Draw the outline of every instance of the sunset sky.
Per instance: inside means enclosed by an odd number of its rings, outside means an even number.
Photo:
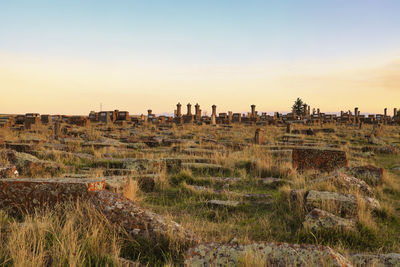
[[[212,103],[217,105],[217,111],[247,112],[254,103],[259,111],[288,111],[296,98],[301,97],[309,104],[326,112],[335,112],[359,107],[361,112],[382,113],[387,106],[390,116],[394,107],[400,108],[400,0],[279,0],[275,1],[239,0],[150,0],[134,1],[111,0],[25,1],[0,1],[0,113],[23,113],[32,112],[56,114],[88,114],[90,110],[99,110],[101,102],[104,110],[127,110],[134,114],[146,113],[149,108],[156,113],[173,112],[176,104],[199,103],[204,111],[210,112]]]

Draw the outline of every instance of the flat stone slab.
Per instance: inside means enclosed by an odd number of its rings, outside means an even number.
[[[310,210],[316,208],[320,209],[324,209],[329,208],[330,212],[344,216],[353,216],[357,214],[357,210],[358,204],[357,199],[354,195],[350,194],[344,194],[335,192],[321,191],[309,190],[305,195],[305,203],[306,207]],[[362,199],[368,207],[372,209],[376,209],[380,208],[379,202],[375,199],[368,197],[363,197]]]
[[[400,254],[398,253],[390,253],[388,254],[380,254],[376,255],[368,254],[354,254],[349,257],[353,264],[357,266],[368,266],[381,267],[400,266]]]
[[[334,173],[326,177],[317,179],[312,181],[312,182],[316,183],[327,182],[331,182],[336,186],[339,188],[344,189],[354,189],[367,196],[371,197],[375,196],[374,195],[372,188],[364,181],[339,171],[337,171]]]
[[[182,150],[182,152],[186,154],[200,156],[206,155],[210,156],[218,154],[225,154],[229,153],[225,150],[215,150],[211,149],[195,148],[187,148]]]
[[[267,177],[269,178],[261,178],[261,184],[271,186],[275,186],[286,183],[291,183],[291,181],[280,179],[282,178]]]
[[[227,207],[234,208],[238,207],[240,203],[239,201],[223,200],[210,200],[206,202],[207,204],[208,205],[218,207]]]
[[[367,182],[368,183],[375,185],[377,184],[381,184],[385,171],[383,168],[381,168],[371,165],[364,165],[366,166],[361,166],[351,167],[347,168],[346,171],[357,178],[361,179]]]
[[[100,191],[105,189],[106,185],[105,181],[101,179],[84,179],[62,178],[37,179],[31,178],[9,178],[9,179],[0,179],[0,208],[22,209],[31,210],[36,207],[51,206],[59,202],[71,200],[75,200],[78,198],[88,198],[92,192]]]
[[[332,266],[349,267],[353,265],[344,257],[330,248],[325,246],[304,245],[281,243],[271,243],[262,242],[245,245],[235,244],[234,243],[226,244],[221,244],[211,243],[201,244],[188,250],[185,255],[185,266],[239,266],[243,265],[243,260],[252,256],[257,258],[257,262],[265,261],[265,266],[276,266],[280,267],[293,266]]]
[[[340,228],[348,230],[356,230],[356,223],[354,220],[342,218],[323,210],[318,209],[314,209],[309,213],[308,213],[302,226],[312,229],[313,231],[317,231],[323,229],[335,229]]]

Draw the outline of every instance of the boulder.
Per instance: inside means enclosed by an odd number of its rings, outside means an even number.
[[[186,252],[184,265],[187,266],[250,266],[251,262],[244,264],[245,258],[254,257],[259,265],[284,267],[289,266],[343,266],[351,267],[351,263],[344,257],[330,248],[325,246],[306,245],[281,243],[271,243],[262,242],[244,245],[231,243],[227,244],[206,243],[198,245],[190,249]]]
[[[324,172],[329,172],[339,168],[346,167],[348,163],[347,157],[345,152],[341,150],[330,148],[316,148],[302,147],[298,147],[293,149],[292,155],[292,159],[293,167],[301,171],[309,169],[315,169]]]
[[[302,226],[312,229],[313,231],[317,231],[323,229],[335,229],[339,228],[347,230],[356,230],[356,222],[350,219],[346,219],[336,216],[333,214],[323,210],[318,209],[314,209],[309,213],[308,213]]]

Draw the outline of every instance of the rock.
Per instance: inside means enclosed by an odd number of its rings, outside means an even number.
[[[198,245],[188,250],[185,254],[184,266],[242,266],[240,265],[251,266],[243,264],[244,259],[253,255],[259,265],[262,263],[266,266],[276,266],[280,267],[293,266],[343,266],[351,267],[351,263],[344,257],[330,248],[325,246],[304,245],[281,243],[271,243],[262,242],[243,245],[233,243],[225,244],[208,243]]]
[[[50,207],[60,202],[75,200],[79,198],[86,199],[90,197],[92,192],[104,190],[106,185],[103,179],[94,179],[54,178],[45,179],[23,178],[0,179],[0,208],[5,209],[11,208],[15,213],[24,210],[31,211],[35,208],[40,208],[46,206]]]
[[[393,146],[380,146],[376,147],[372,146],[367,146],[362,148],[362,152],[372,152],[380,154],[391,154],[393,155],[398,154],[398,150],[397,147]]]
[[[123,163],[123,168],[127,169],[134,170],[140,173],[158,173],[162,170],[165,169],[165,161],[163,160],[149,159],[125,159]]]
[[[354,254],[350,256],[350,259],[353,264],[357,266],[363,266],[368,267],[366,266],[383,267],[396,266],[400,266],[400,254],[398,253],[390,253],[388,254],[381,254],[377,255],[365,254]]]
[[[191,169],[193,172],[212,175],[215,174],[228,175],[232,173],[232,169],[225,167],[221,165],[208,163],[182,163],[182,167],[185,168]]]
[[[125,176],[113,176],[111,177],[104,177],[104,179],[106,183],[106,189],[112,192],[121,193],[123,193],[125,188],[128,184],[129,180],[129,178]]]
[[[385,170],[383,168],[379,168],[375,166],[371,165],[367,165],[363,166],[359,166],[346,168],[346,172],[350,173],[350,174],[355,176],[355,177],[363,180],[369,183],[374,185],[381,184],[382,182]]]
[[[0,209],[9,209],[17,213],[22,211],[33,212],[35,208],[51,207],[56,204],[68,201],[84,200],[89,202],[111,222],[120,225],[124,230],[133,235],[155,239],[161,236],[168,238],[172,236],[177,239],[187,242],[192,242],[196,240],[194,235],[175,222],[167,220],[165,217],[158,215],[138,206],[133,202],[119,194],[105,190],[106,184],[104,180],[100,179],[70,179],[66,178],[52,179],[0,179]]]
[[[0,166],[0,178],[13,178],[18,177],[19,173],[15,165],[6,165],[4,166]]]
[[[171,236],[185,242],[191,243],[196,241],[195,235],[189,231],[185,230],[182,226],[175,222],[167,220],[165,217],[158,215],[146,209],[139,207],[132,201],[118,194],[107,191],[99,191],[90,198],[90,201],[97,210],[104,214],[109,221],[121,226],[124,230],[134,236],[149,237],[152,239],[156,239],[162,236],[166,237]]]
[[[347,157],[345,152],[337,149],[329,148],[308,148],[302,147],[300,148],[294,148],[292,154],[292,159],[293,167],[300,171],[310,169],[315,169],[324,172],[328,172],[344,167],[348,165]]]
[[[272,186],[276,186],[281,185],[287,182],[291,183],[288,181],[286,181],[282,179],[278,178],[268,177],[270,178],[261,178],[261,183],[264,185]]]
[[[19,173],[23,175],[31,176],[46,175],[53,176],[60,173],[62,169],[60,165],[55,162],[49,161],[41,160],[34,156],[30,154],[19,152],[12,151],[8,151],[7,156],[8,160],[17,167]]]
[[[332,229],[341,228],[347,230],[356,230],[356,223],[354,220],[342,218],[323,210],[317,209],[313,209],[306,217],[303,223],[303,227],[308,227],[314,231],[317,231],[321,229]]]
[[[223,150],[206,149],[198,148],[186,148],[182,150],[182,152],[189,155],[202,156],[210,156],[219,155],[217,154],[223,155],[227,154],[227,151]]]
[[[314,180],[312,182],[316,183],[327,182],[331,182],[336,186],[341,189],[354,189],[359,191],[367,196],[371,197],[375,196],[370,186],[362,180],[359,179],[348,175],[342,172],[338,171],[334,173],[326,177]]]
[[[226,207],[235,208],[239,206],[240,202],[236,201],[232,201],[228,200],[229,201],[219,200],[210,200],[206,202],[208,205],[218,207]]]
[[[305,195],[305,204],[307,209],[311,210],[315,208],[327,210],[332,213],[340,215],[344,217],[347,216],[353,216],[357,214],[357,210],[358,206],[357,198],[353,195],[349,194],[345,194],[333,192],[321,191],[309,190]],[[371,209],[376,209],[380,208],[378,201],[372,198],[366,197],[360,199]]]

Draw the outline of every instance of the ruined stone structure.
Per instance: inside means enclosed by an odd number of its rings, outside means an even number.
[[[40,124],[41,123],[40,116],[38,113],[29,113],[25,115],[24,125],[25,129],[29,129],[28,130]]]
[[[179,102],[173,116],[158,116],[152,113],[151,108],[147,112],[147,116],[143,115],[130,116],[129,112],[116,110],[112,111],[103,111],[99,112],[91,111],[88,116],[41,115],[34,113],[23,115],[0,115],[0,127],[17,127],[17,125],[24,125],[27,130],[38,124],[50,125],[59,120],[69,124],[74,124],[82,126],[89,125],[85,118],[92,123],[104,123],[109,124],[114,123],[120,126],[134,125],[138,125],[150,123],[153,125],[162,125],[166,127],[172,127],[172,124],[181,125],[187,123],[194,123],[198,125],[207,124],[215,125],[218,124],[224,124],[239,123],[247,125],[251,125],[255,124],[259,126],[274,125],[285,125],[288,123],[298,123],[317,126],[336,123],[360,126],[364,124],[384,124],[389,125],[393,124],[400,125],[400,114],[397,108],[393,108],[393,116],[389,116],[385,107],[383,114],[372,114],[366,115],[360,114],[358,107],[355,107],[353,112],[349,110],[345,112],[341,110],[340,115],[334,114],[328,114],[321,112],[319,108],[313,108],[312,114],[310,105],[304,104],[302,108],[302,114],[298,115],[292,112],[285,114],[275,112],[273,116],[269,115],[265,112],[261,112],[261,116],[256,110],[256,105],[251,105],[248,114],[235,113],[231,111],[217,113],[217,105],[212,105],[212,112],[210,116],[204,116],[199,104],[196,102],[194,113],[191,112],[192,105],[188,102],[186,114],[182,114],[182,106]]]

